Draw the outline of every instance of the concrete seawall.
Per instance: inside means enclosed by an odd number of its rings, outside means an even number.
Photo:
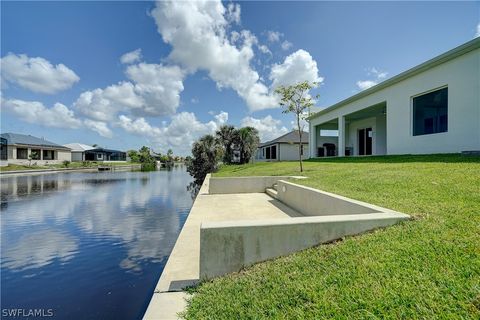
[[[252,264],[288,254],[350,235],[358,234],[372,229],[390,226],[402,220],[409,219],[408,215],[370,204],[296,184],[285,180],[295,178],[286,176],[269,177],[213,178],[208,175],[204,182],[164,269],[143,319],[174,319],[186,306],[187,294],[182,291],[185,287],[196,284],[202,279],[208,279],[237,271]]]

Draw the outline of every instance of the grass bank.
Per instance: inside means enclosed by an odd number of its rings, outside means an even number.
[[[269,318],[292,319],[334,318],[339,319],[461,319],[479,319],[480,312],[480,158],[455,155],[432,155],[428,156],[401,156],[329,159],[306,161],[304,175],[309,177],[299,183],[389,208],[412,215],[415,219],[395,226],[313,248],[285,257],[255,265],[241,272],[206,282],[193,289],[195,293],[184,316],[188,319],[265,319]],[[299,175],[297,161],[224,167],[214,176],[285,175]]]

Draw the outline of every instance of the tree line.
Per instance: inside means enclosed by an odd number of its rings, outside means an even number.
[[[260,142],[258,130],[249,126],[236,129],[233,125],[223,125],[216,131],[215,135],[204,135],[192,145],[192,157],[187,157],[186,161],[187,165],[187,170],[194,178],[196,183],[201,184],[207,174],[217,170],[220,163],[227,164],[244,164],[249,162],[254,155]]]

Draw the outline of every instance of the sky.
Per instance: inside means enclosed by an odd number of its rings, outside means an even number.
[[[77,142],[124,150],[137,149],[144,145],[164,154],[170,147],[177,155],[189,155],[192,142],[203,135],[214,133],[221,125],[252,126],[258,129],[262,141],[267,141],[294,129],[294,115],[283,114],[273,90],[280,85],[288,85],[307,80],[320,83],[310,94],[319,94],[314,110],[324,108],[468,41],[480,35],[480,2],[346,2],[200,1],[124,2],[102,1],[68,2],[17,2],[1,1],[1,131],[29,134],[61,144]]]

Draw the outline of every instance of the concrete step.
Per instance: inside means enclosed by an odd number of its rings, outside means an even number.
[[[277,186],[279,185],[276,183],[274,184],[272,185],[274,186],[272,186],[274,190],[278,191]]]
[[[266,191],[266,193],[270,196],[275,199],[277,198],[277,193],[278,195],[277,191],[272,188],[267,188]]]

